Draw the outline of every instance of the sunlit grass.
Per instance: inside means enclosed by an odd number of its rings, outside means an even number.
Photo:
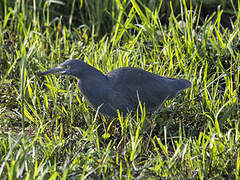
[[[239,42],[239,10],[231,29],[221,26],[222,10],[205,19],[201,19],[201,7],[187,7],[185,0],[181,5],[181,13],[176,15],[171,4],[172,12],[169,18],[169,24],[161,24],[159,17],[160,7],[153,11],[134,0],[130,1],[116,1],[112,6],[112,19],[116,23],[111,32],[100,38],[100,26],[88,20],[96,26],[89,27],[85,25],[77,27],[72,23],[74,3],[70,9],[69,24],[65,25],[61,17],[57,15],[51,20],[53,11],[50,3],[46,3],[40,8],[40,3],[32,7],[27,6],[25,0],[15,4],[12,8],[8,8],[0,22],[1,61],[0,68],[0,97],[0,177],[4,179],[47,179],[92,178],[109,179],[113,177],[117,179],[151,178],[195,179],[224,178],[235,179],[239,178],[240,162],[239,158],[240,144],[239,121],[240,117],[239,106],[239,81],[240,77]],[[137,115],[130,115],[113,119],[101,116],[87,102],[82,96],[77,86],[77,81],[71,77],[48,76],[39,78],[35,75],[39,72],[55,66],[68,59],[72,58],[83,60],[105,73],[124,66],[138,67],[159,75],[189,79],[193,86],[186,90],[173,100],[167,101],[159,111],[152,115],[145,114],[144,107],[139,108]],[[106,22],[104,18],[99,16],[99,21]],[[94,5],[89,2],[89,12]],[[102,10],[98,9],[96,13],[100,16]]]

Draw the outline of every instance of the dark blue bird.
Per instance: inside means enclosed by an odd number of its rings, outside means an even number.
[[[166,100],[172,99],[179,93],[183,90],[191,86],[191,84],[188,80],[182,79],[177,79],[159,76],[155,74],[145,71],[141,69],[129,67],[125,67],[117,69],[105,75],[99,71],[95,68],[82,61],[78,60],[68,60],[57,67],[38,74],[39,76],[44,75],[56,73],[62,75],[71,75],[79,79],[78,85],[84,97],[90,102],[92,106],[96,109],[100,106],[100,113],[106,115],[113,117],[117,117],[117,110],[124,115],[132,111],[136,111],[140,101],[145,106],[146,112],[150,112],[156,110],[158,106]]]

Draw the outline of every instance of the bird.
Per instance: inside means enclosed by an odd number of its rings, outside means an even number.
[[[140,101],[145,107],[146,112],[153,112],[166,100],[170,100],[172,99],[183,90],[191,86],[191,82],[185,79],[178,79],[160,76],[142,69],[133,67],[122,67],[105,74],[81,60],[75,59],[66,61],[54,68],[37,74],[38,76],[42,76],[50,74],[69,75],[76,77],[78,80],[78,86],[80,89],[81,93],[90,103],[94,109],[99,109],[100,114],[112,117],[118,117],[118,111],[124,116],[131,112],[136,112]]]

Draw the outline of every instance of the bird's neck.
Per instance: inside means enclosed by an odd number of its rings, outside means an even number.
[[[88,70],[88,74],[85,75],[87,76],[81,76],[83,77],[79,78],[79,82],[78,85],[81,91],[85,98],[87,98],[89,102],[93,105],[101,106],[100,102],[104,101],[107,95],[109,87],[109,83],[108,79],[104,74],[97,70],[97,72],[89,72]],[[97,108],[96,106],[95,108]]]

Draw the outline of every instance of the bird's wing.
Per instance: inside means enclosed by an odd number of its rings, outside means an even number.
[[[113,82],[113,86],[112,88],[115,95],[111,96],[113,106],[119,106],[123,102],[128,104],[130,108],[134,108],[139,105],[139,100],[144,104],[146,108],[150,109],[154,108],[160,104],[166,99],[170,99],[174,97],[178,92],[185,88],[183,84],[185,84],[181,80],[177,79],[162,77],[156,75],[152,73],[136,68],[121,68],[106,74]]]

